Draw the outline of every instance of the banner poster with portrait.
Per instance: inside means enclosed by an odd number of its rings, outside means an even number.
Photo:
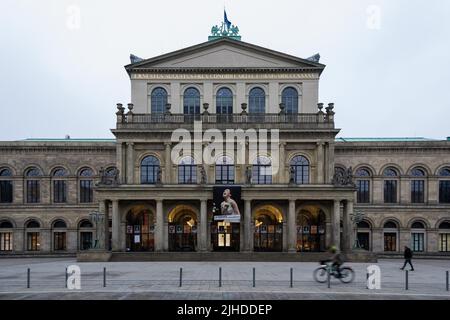
[[[241,186],[214,186],[213,189],[213,211],[215,221],[228,221],[232,223],[240,223],[241,219],[241,211],[243,207],[241,197]]]

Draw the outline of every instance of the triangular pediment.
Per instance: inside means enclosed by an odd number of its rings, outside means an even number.
[[[293,68],[304,69],[315,69],[322,70],[325,66],[319,63],[285,54],[244,42],[224,38],[207,42],[153,58],[134,63],[126,66],[127,71],[135,69],[164,69],[209,68],[213,69],[220,68],[250,68],[273,69]]]

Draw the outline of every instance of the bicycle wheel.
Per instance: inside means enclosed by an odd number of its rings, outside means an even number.
[[[315,281],[319,282],[320,283],[325,283],[327,280],[328,275],[327,271],[325,267],[320,267],[315,270],[313,274],[314,276]]]
[[[355,274],[352,268],[348,267],[343,267],[341,270],[341,276],[339,279],[344,283],[349,283],[353,281],[355,276]]]

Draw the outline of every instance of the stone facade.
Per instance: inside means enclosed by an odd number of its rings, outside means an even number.
[[[94,245],[94,239],[98,238],[97,247],[115,252],[128,251],[179,251],[190,250],[204,252],[219,250],[300,252],[323,251],[334,245],[347,252],[352,250],[357,238],[366,249],[376,252],[400,252],[404,245],[411,245],[418,251],[433,253],[450,250],[450,233],[445,222],[450,222],[450,206],[439,194],[446,191],[441,182],[450,179],[445,173],[450,164],[450,142],[421,139],[376,139],[369,141],[359,139],[335,139],[339,131],[334,125],[334,104],[318,104],[318,84],[324,65],[241,42],[224,38],[125,66],[131,80],[132,103],[127,110],[119,103],[113,140],[30,140],[0,143],[0,179],[3,196],[0,209],[1,254],[73,253]],[[174,160],[173,153],[177,144],[171,137],[174,130],[184,128],[190,131],[194,128],[194,120],[202,121],[202,132],[214,128],[224,132],[228,129],[278,129],[279,138],[275,145],[279,153],[279,170],[261,184],[259,173],[255,175],[258,157],[275,158],[271,150],[262,156],[249,141],[234,145],[236,154],[216,154],[212,164],[203,164],[200,154],[192,154],[195,164],[180,168],[181,157]],[[240,223],[235,225],[214,219],[213,198],[217,186],[240,186]],[[228,88],[232,95],[228,101],[233,113],[217,115],[220,88]],[[232,174],[223,185],[218,174],[219,160],[226,156],[232,158]],[[251,93],[252,88],[261,88],[265,96],[257,98],[265,114],[252,114],[254,103]],[[351,175],[347,184],[332,183],[337,169]],[[90,214],[96,211],[105,215],[104,223],[97,226],[89,222]],[[419,201],[412,202],[411,183],[420,179]],[[188,88],[195,88],[199,94],[198,100],[188,100],[184,95]],[[163,104],[153,94],[156,88],[164,88]],[[364,220],[355,228],[354,213],[362,213]],[[297,94],[287,99],[284,94],[286,88],[293,88]],[[243,151],[244,163],[235,162],[238,149]],[[361,201],[361,179],[368,190]],[[418,168],[424,173],[422,177],[413,176],[412,171]],[[28,181],[38,181],[39,189],[32,193],[33,184]],[[157,100],[165,108],[154,113]],[[385,195],[385,181],[396,181],[388,184],[390,194]],[[204,139],[200,144],[201,152],[209,146]],[[386,176],[386,169],[392,169],[397,175]],[[82,181],[89,181],[92,197]],[[360,168],[368,172],[368,176],[359,176]],[[64,181],[64,187],[56,183],[57,179]],[[188,182],[184,170],[190,170]],[[295,113],[289,108],[296,104]]]

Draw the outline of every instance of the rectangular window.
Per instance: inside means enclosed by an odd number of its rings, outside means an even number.
[[[13,241],[12,242],[13,236],[12,232],[3,232],[1,233],[0,234],[0,251],[12,251],[12,247]]]
[[[439,251],[442,252],[450,252],[450,234],[444,233],[443,234],[439,234]]]
[[[413,251],[418,252],[423,252],[424,250],[424,233],[412,233],[412,245]]]
[[[27,180],[27,203],[39,203],[40,201],[40,181],[38,180]]]
[[[384,202],[387,203],[397,203],[397,181],[395,180],[387,180],[385,181],[384,182]]]
[[[442,203],[450,203],[450,180],[446,181],[440,181],[439,184],[439,202]]]
[[[28,232],[27,235],[27,250],[30,251],[39,251],[40,249],[40,233],[38,232]]]
[[[216,183],[219,184],[234,184],[234,165],[216,165]]]
[[[424,180],[415,180],[411,181],[411,202],[414,203],[424,203]]]
[[[53,199],[54,203],[65,203],[66,201],[66,181],[60,180],[57,180],[53,181]]]
[[[368,180],[357,180],[357,202],[360,203],[370,203],[370,181]]]
[[[384,233],[384,251],[387,252],[393,252],[397,251],[396,245],[397,243],[397,234],[395,233]]]
[[[13,201],[13,186],[12,181],[8,180],[4,180],[0,181],[0,203],[12,203]]]
[[[80,180],[80,202],[83,203],[92,203],[93,201],[93,181],[91,180]]]
[[[80,250],[87,250],[91,248],[92,246],[92,238],[93,240],[92,232],[80,232]]]
[[[54,232],[54,250],[57,251],[66,250],[66,232]]]
[[[179,165],[178,170],[178,178],[179,184],[195,184],[197,179],[196,180],[197,174],[197,166],[195,165]]]

